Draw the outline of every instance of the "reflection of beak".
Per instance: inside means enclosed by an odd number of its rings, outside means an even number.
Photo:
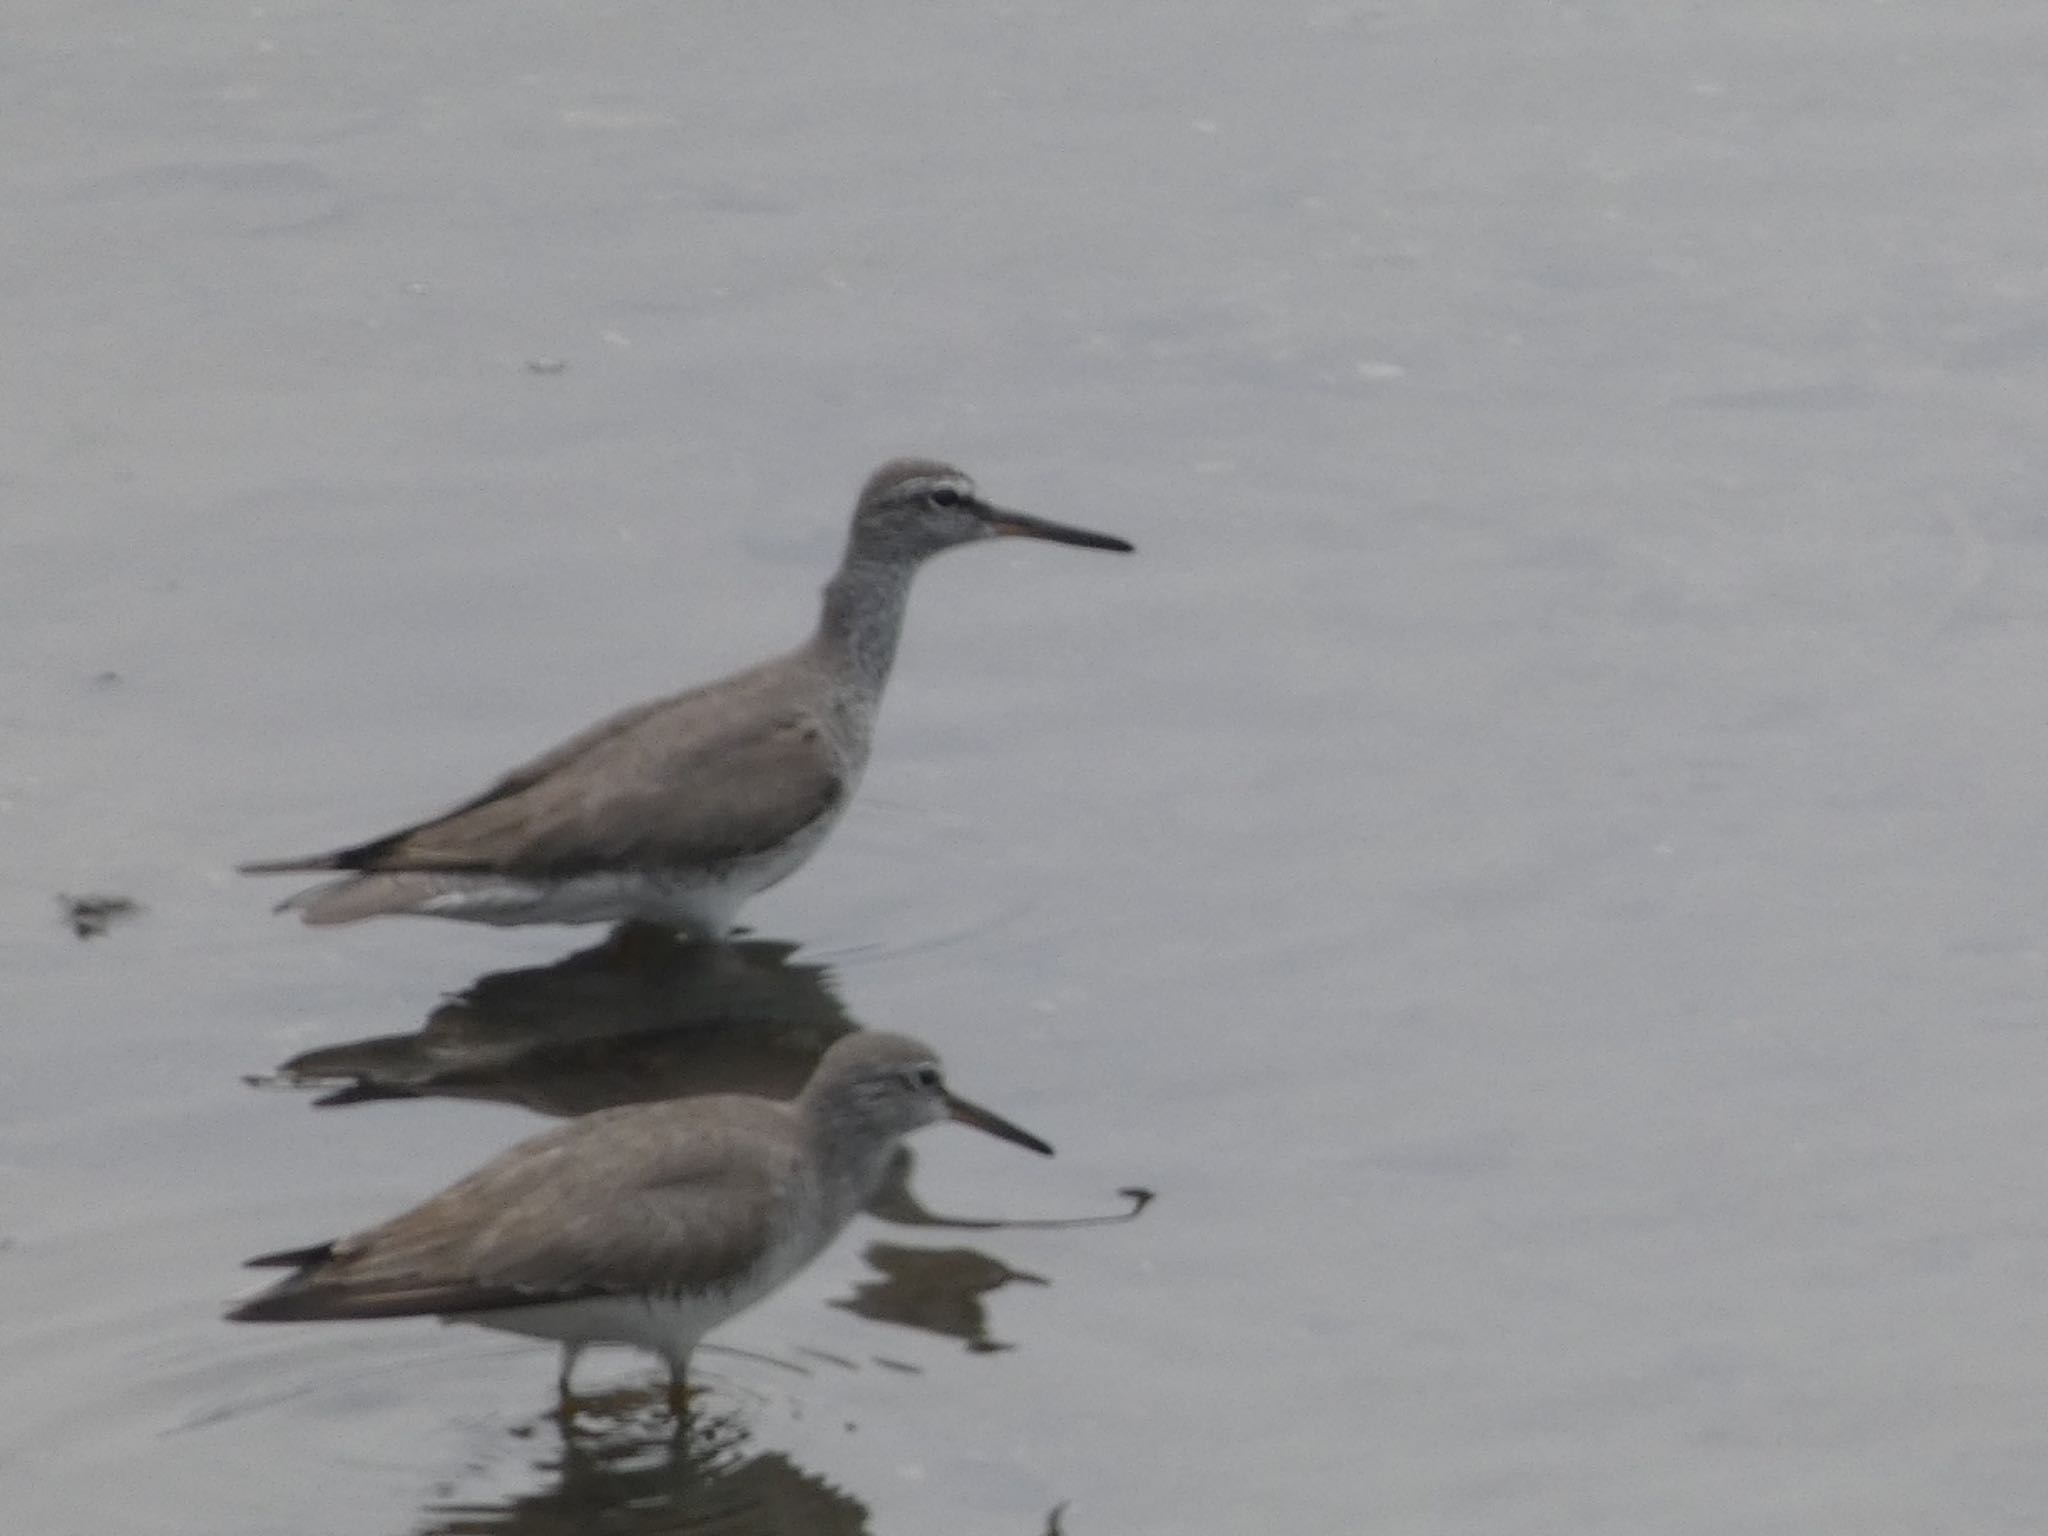
[[[1053,1155],[1053,1146],[1001,1117],[947,1091],[945,1099],[953,1120],[1047,1156]]]
[[[1133,552],[1134,546],[1123,539],[1001,508],[983,504],[978,508],[993,534],[1001,536],[1018,536],[1118,552]]]

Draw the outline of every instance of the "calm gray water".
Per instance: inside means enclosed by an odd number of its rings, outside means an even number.
[[[0,951],[0,1483],[11,1529],[85,1536],[716,1530],[1040,1536],[1231,1531],[1698,1536],[2040,1531],[2048,1517],[2043,863],[2048,861],[2048,12],[2003,1],[1021,5],[21,1],[0,47]],[[807,1031],[873,1024],[933,1038],[960,1086],[1060,1144],[1051,1164],[942,1129],[919,1139],[911,1202],[972,1219],[1107,1213],[1128,1184],[1160,1192],[1138,1221],[1083,1229],[955,1230],[868,1222],[706,1354],[707,1411],[680,1444],[644,1399],[650,1361],[593,1357],[613,1406],[578,1444],[552,1433],[550,1352],[472,1329],[229,1327],[243,1255],[347,1231],[421,1197],[537,1125],[673,1069],[644,972],[551,993],[602,934],[393,922],[311,934],[231,863],[359,838],[436,809],[608,708],[714,674],[801,633],[861,475],[898,450],[955,457],[999,500],[1132,537],[1131,560],[1038,546],[959,552],[925,572],[865,796],[816,862],[751,908],[749,1010]],[[146,904],[101,940],[74,939],[55,898],[101,891]],[[249,1086],[310,1051],[319,1084]]]

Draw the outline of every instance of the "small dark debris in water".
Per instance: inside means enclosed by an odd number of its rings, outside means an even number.
[[[1134,1217],[1145,1209],[1156,1197],[1155,1192],[1148,1188],[1136,1186],[1126,1186],[1115,1191],[1119,1196],[1131,1200],[1134,1204],[1128,1215]]]
[[[93,686],[101,688],[109,688],[121,685],[125,680],[122,674],[118,671],[109,669],[98,672],[92,677],[91,682]]]
[[[100,894],[77,896],[59,894],[58,899],[66,921],[77,938],[87,940],[105,935],[114,924],[135,918],[143,909],[137,901],[123,896]]]
[[[565,373],[570,366],[566,359],[548,356],[529,359],[526,364],[527,371],[537,375],[553,376]]]
[[[1068,1506],[1065,1501],[1052,1508],[1048,1515],[1044,1536],[1064,1536],[1063,1516]]]

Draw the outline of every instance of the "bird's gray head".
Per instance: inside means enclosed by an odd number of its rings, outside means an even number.
[[[973,481],[962,471],[933,459],[903,458],[889,461],[874,472],[864,486],[854,514],[852,536],[854,550],[864,558],[912,564],[950,547],[995,537],[1018,536],[1128,553],[1133,547],[1124,540],[998,507],[982,500]]]
[[[802,1097],[830,1122],[887,1142],[933,1123],[949,1118],[1049,1156],[1053,1150],[1048,1144],[1006,1120],[948,1091],[936,1054],[925,1044],[901,1035],[864,1031],[841,1038],[822,1056]]]

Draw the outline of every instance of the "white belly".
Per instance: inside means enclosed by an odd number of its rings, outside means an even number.
[[[662,1358],[679,1372],[705,1334],[774,1291],[814,1256],[818,1245],[785,1238],[730,1288],[655,1296],[608,1296],[450,1316],[446,1321],[472,1323],[533,1338],[555,1341],[574,1351],[593,1344],[619,1344],[641,1348]]]
[[[611,923],[633,920],[681,928],[713,939],[728,933],[743,902],[794,872],[811,856],[839,818],[836,808],[769,852],[699,871],[622,871],[588,874],[550,883],[502,876],[443,877],[443,887],[410,909],[422,914],[501,925]]]
[[[576,1350],[591,1344],[619,1344],[641,1348],[681,1368],[702,1336],[756,1298],[748,1297],[734,1305],[721,1295],[701,1295],[681,1298],[606,1297],[454,1316],[448,1321],[472,1323],[523,1336],[554,1341]]]

